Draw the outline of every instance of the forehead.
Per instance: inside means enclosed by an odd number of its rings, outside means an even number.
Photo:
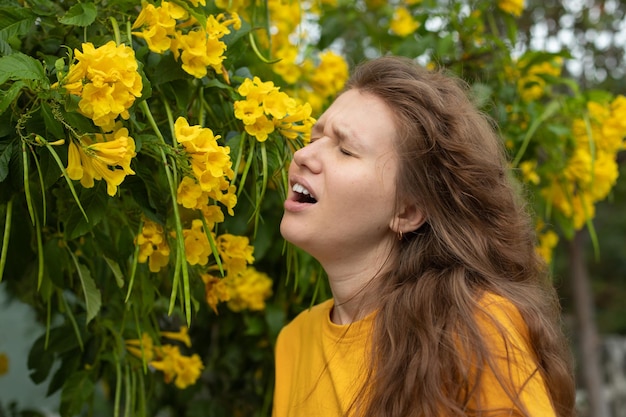
[[[389,138],[395,137],[396,128],[393,113],[386,103],[380,98],[370,93],[354,89],[342,93],[322,115],[312,129],[314,133],[325,133],[334,132],[351,139],[365,139],[372,134]]]

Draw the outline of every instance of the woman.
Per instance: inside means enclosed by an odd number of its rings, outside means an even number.
[[[434,416],[573,416],[574,390],[567,345],[558,327],[558,303],[543,265],[535,254],[533,226],[507,171],[507,165],[499,139],[487,119],[469,102],[463,85],[455,78],[420,68],[407,58],[383,57],[357,67],[345,90],[314,125],[310,144],[296,152],[289,173],[290,186],[280,230],[284,237],[316,258],[327,272],[333,298],[300,314],[280,332],[276,348],[276,383],[273,417],[356,416],[377,417]]]

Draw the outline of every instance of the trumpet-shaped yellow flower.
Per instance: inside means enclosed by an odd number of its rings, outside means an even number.
[[[257,100],[251,99],[243,100],[234,102],[234,111],[235,117],[241,120],[246,125],[253,125],[263,114],[263,108]]]
[[[183,236],[187,262],[191,265],[207,265],[209,256],[213,253],[207,236],[204,229],[202,221],[198,219],[194,219],[192,222],[192,227],[189,229],[183,229]]]
[[[170,249],[165,236],[164,231],[162,226],[145,218],[141,233],[135,239],[135,244],[139,245],[138,262],[141,263],[149,262],[149,268],[151,272],[158,272],[169,263]]]
[[[155,345],[151,337],[144,331],[141,339],[132,339],[126,340],[125,345],[128,352],[138,358],[146,360],[153,369],[163,372],[165,382],[170,383],[174,381],[176,388],[183,389],[196,383],[204,367],[203,363],[198,355],[186,356],[182,354],[177,346],[166,344],[162,346]],[[171,340],[176,340],[184,343],[187,347],[191,347],[191,341],[189,337],[187,327],[181,327],[180,332],[161,332],[161,336]]]
[[[189,356],[182,355],[178,346],[170,345],[165,345],[155,348],[157,359],[151,361],[149,366],[164,373],[164,382],[169,383],[174,382],[175,386],[180,389],[184,389],[196,383],[204,367],[200,357],[196,354]]]
[[[147,334],[149,333],[144,332],[141,339],[129,339],[125,341],[126,349],[128,352],[140,359],[144,359],[149,363],[154,357],[154,344],[152,338]]]
[[[275,130],[275,126],[274,122],[269,119],[265,114],[263,114],[257,118],[253,124],[249,124],[244,126],[247,133],[255,137],[260,142],[266,141],[270,134]]]
[[[243,96],[244,100],[239,100],[234,103],[234,114],[237,119],[242,120],[246,132],[254,137],[260,142],[267,140],[270,134],[278,128],[280,133],[292,140],[299,136],[307,137],[314,120],[311,116],[311,105],[299,105],[295,100],[285,93],[280,91],[272,82],[263,82],[256,76],[251,79],[245,79],[238,89],[238,93]]]
[[[129,136],[127,128],[120,128],[115,133],[105,135],[97,134],[93,135],[94,141],[85,136],[78,142],[71,140],[69,144],[67,173],[72,180],[80,180],[83,187],[90,188],[94,186],[94,180],[105,180],[107,184],[107,192],[111,197],[117,192],[117,188],[123,181],[126,175],[136,174],[130,167],[131,159],[136,155],[134,140]]]
[[[180,183],[177,192],[177,200],[183,207],[192,209],[204,207],[208,201],[208,197],[196,180],[190,177],[185,176]]]
[[[185,326],[181,326],[178,332],[164,331],[161,332],[161,336],[171,340],[180,341],[188,347],[191,347],[191,340],[188,331],[189,329]]]

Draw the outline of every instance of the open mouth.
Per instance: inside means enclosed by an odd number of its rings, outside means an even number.
[[[310,191],[300,184],[298,183],[293,185],[292,189],[295,193],[295,200],[300,203],[304,203],[315,204],[317,201],[315,197],[310,193]]]

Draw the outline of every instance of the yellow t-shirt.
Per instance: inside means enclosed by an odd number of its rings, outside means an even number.
[[[332,298],[299,314],[293,321],[283,328],[278,338],[276,348],[276,379],[274,397],[273,417],[343,417],[362,385],[370,353],[369,344],[374,314],[348,325],[338,325],[331,322],[330,315],[333,304]],[[515,307],[502,297],[487,294],[481,302],[481,307],[495,318],[497,322],[505,328],[508,334],[508,346],[486,315],[477,312],[477,320],[496,358],[496,364],[520,393],[520,399],[532,417],[551,417],[555,416],[542,376],[537,372],[534,358],[529,349],[527,329],[521,316]],[[482,408],[503,409],[502,416],[510,416],[513,405],[492,372],[487,368],[483,371],[478,394]],[[524,384],[532,373],[530,380]]]

